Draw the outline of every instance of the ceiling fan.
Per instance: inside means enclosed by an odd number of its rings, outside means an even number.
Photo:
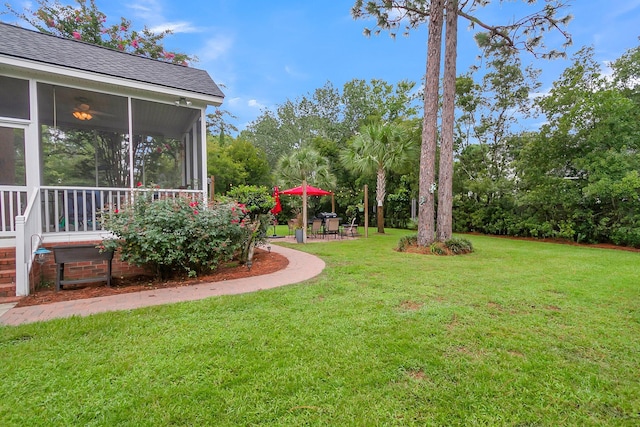
[[[75,118],[82,121],[86,121],[91,120],[94,116],[104,114],[97,111],[91,109],[90,102],[87,98],[81,97],[74,98],[77,102],[72,114]]]

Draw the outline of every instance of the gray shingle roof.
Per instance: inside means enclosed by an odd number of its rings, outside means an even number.
[[[78,41],[45,34],[0,22],[0,54],[83,71],[168,87],[216,97],[225,97],[222,92],[206,71],[164,62]]]

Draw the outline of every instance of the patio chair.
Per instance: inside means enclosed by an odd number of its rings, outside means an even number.
[[[354,216],[350,224],[343,224],[342,231],[342,235],[345,236],[349,235],[354,238],[357,234],[357,229],[358,225],[356,223],[355,225],[356,219]]]
[[[309,233],[310,237],[312,235],[317,238],[318,233],[320,233],[322,229],[322,219],[313,219],[311,226],[311,228]]]
[[[342,239],[342,235],[340,233],[340,219],[338,218],[327,218],[326,221],[325,230],[324,235],[333,234],[336,239],[339,234]]]
[[[294,217],[294,219],[289,219],[287,224],[288,226],[288,235],[291,235],[295,233],[296,223],[297,225],[297,221]]]

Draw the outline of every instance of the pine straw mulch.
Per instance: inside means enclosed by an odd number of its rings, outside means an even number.
[[[234,262],[225,264],[212,273],[195,278],[182,277],[165,281],[161,281],[149,276],[137,276],[126,278],[112,278],[112,287],[107,287],[104,282],[81,284],[73,286],[67,285],[61,292],[56,292],[53,284],[44,289],[38,289],[30,295],[20,300],[16,306],[20,307],[52,303],[56,302],[90,298],[175,287],[186,286],[203,283],[215,282],[262,275],[272,273],[285,268],[288,264],[288,259],[282,255],[260,249],[255,250],[252,266],[250,270],[245,266]]]

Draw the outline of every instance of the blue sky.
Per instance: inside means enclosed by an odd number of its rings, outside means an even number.
[[[171,28],[175,33],[166,39],[166,48],[198,56],[199,61],[191,66],[207,70],[214,80],[221,85],[226,96],[223,108],[237,116],[236,125],[241,129],[260,115],[261,109],[272,109],[286,101],[312,92],[329,81],[338,88],[351,79],[381,79],[394,84],[403,79],[420,81],[425,71],[426,45],[426,28],[415,31],[407,38],[400,36],[394,41],[386,33],[368,38],[361,34],[368,22],[351,18],[350,11],[354,0],[332,0],[323,2],[307,0],[136,0],[96,0],[99,9],[106,13],[110,24],[122,16],[132,20],[136,29],[146,25],[153,29]],[[640,34],[640,0],[574,0],[569,10],[574,17],[569,27],[574,42],[569,55],[585,45],[594,46],[598,61],[605,62],[618,58],[626,50],[637,45]],[[458,74],[464,72],[475,62],[478,51],[465,21],[460,20]],[[501,8],[497,3],[482,11],[482,17],[488,22],[502,22],[531,9],[509,3]],[[562,60],[536,62],[535,66],[543,70],[543,90],[549,88],[551,84],[571,62]],[[35,2],[14,0],[9,2],[18,8],[38,6]],[[8,22],[16,21],[5,14],[1,19]],[[62,0],[63,5],[73,3]]]

